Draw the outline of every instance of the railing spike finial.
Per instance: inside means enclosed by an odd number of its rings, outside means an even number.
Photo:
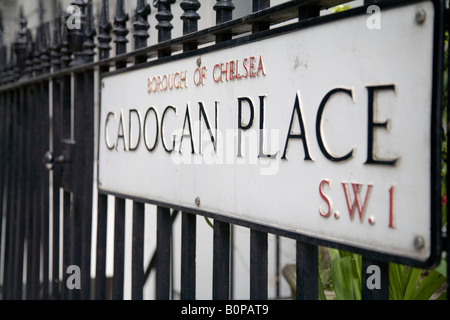
[[[6,46],[1,45],[1,42],[0,45],[0,84],[1,86],[4,82],[4,76],[6,61]]]
[[[13,46],[12,44],[9,48],[9,53],[8,62],[6,67],[7,71],[7,82],[14,82],[15,80],[15,75],[14,77],[15,72],[14,53]]]
[[[69,37],[69,31],[66,23],[62,29],[62,33],[61,48],[60,53],[61,51],[61,68],[65,68],[69,66],[72,60],[72,52],[70,48]],[[67,19],[64,20],[67,21]]]
[[[133,35],[135,39],[135,49],[143,48],[147,46],[147,40],[149,37],[148,30],[150,26],[148,22],[148,16],[151,12],[150,6],[147,2],[147,0],[138,0],[137,2],[135,22],[133,23],[134,29]]]
[[[33,65],[32,69],[35,75],[39,74],[41,70],[41,64],[40,57],[41,53],[40,49],[41,45],[41,25],[39,25],[36,30],[35,39],[33,43],[32,54],[33,56],[32,61],[32,65]]]
[[[216,12],[216,24],[219,24],[228,21],[232,20],[232,12],[235,8],[235,7],[231,0],[216,0],[216,2],[213,8]]]
[[[112,26],[109,19],[109,0],[102,0],[102,5],[99,24],[99,33],[98,38],[99,46],[98,44],[99,52],[99,56],[100,60],[104,59],[109,58],[111,48],[110,43],[112,40],[110,33],[112,29]]]
[[[41,68],[43,73],[46,73],[50,71],[50,66],[51,68],[50,61],[50,27],[48,22],[47,22],[43,24],[42,23],[41,30],[41,49],[40,47],[41,53],[40,57],[41,61]]]
[[[20,25],[19,29],[18,34],[13,44],[14,48],[14,52],[16,56],[16,61],[18,68],[18,73],[22,73],[25,68],[25,63],[27,56],[28,43],[27,34],[28,36],[27,27],[27,21],[24,15],[23,10],[23,6],[20,6],[19,11],[19,25]]]
[[[96,34],[95,27],[94,29],[94,24],[93,9],[92,0],[88,0],[87,7],[86,21],[85,40],[83,44],[84,49],[85,61],[88,62],[92,62],[95,54],[94,50],[96,46],[94,42],[94,38]]]
[[[30,29],[27,29],[27,50],[24,73],[24,77],[29,78],[31,78],[33,74],[33,43],[32,34]]]
[[[158,24],[156,25],[156,29],[158,29],[158,42],[162,42],[171,39],[171,30],[173,29],[173,25],[169,22],[173,19],[173,15],[171,12],[171,4],[175,3],[175,0],[158,0],[153,2],[153,5],[158,8],[158,12],[156,14],[156,19],[158,20]],[[168,56],[172,53],[169,51],[162,51],[159,53],[159,57]]]
[[[116,44],[116,53],[117,55],[121,54],[126,53],[126,45],[128,41],[126,37],[130,31],[126,28],[126,24],[129,19],[128,13],[125,13],[124,4],[124,0],[117,0],[116,10],[116,14],[114,20],[114,27],[113,31],[117,37],[114,41]]]
[[[4,11],[0,10],[0,46],[4,45],[3,44],[3,35],[4,31],[3,20],[3,12]]]
[[[232,20],[232,12],[235,8],[235,7],[231,0],[216,0],[216,2],[213,8],[216,12],[216,24],[219,24]],[[216,42],[221,42],[225,41],[233,39],[232,38],[232,32],[230,31],[226,31],[216,35]]]
[[[3,34],[4,30],[3,23],[3,13],[1,9],[0,12],[0,86],[3,82],[4,74],[6,63],[6,46],[4,46],[3,39]]]
[[[45,10],[43,3],[43,0],[39,0],[39,5],[38,9],[39,13],[39,23],[41,26],[44,22]]]
[[[2,16],[3,14],[1,10],[0,11],[0,86],[3,82],[3,75],[4,67],[6,63],[4,56],[4,48],[5,48],[3,44],[3,20]]]
[[[200,16],[197,12],[201,6],[200,2],[197,0],[183,0],[180,5],[180,6],[184,12],[183,13],[180,18],[183,20],[183,34],[185,35],[194,32],[198,30],[198,21],[201,17]]]
[[[60,51],[62,47],[62,43],[61,30],[62,26],[61,21],[62,14],[60,1],[56,1],[56,9],[54,18],[53,23],[53,40],[51,48],[51,64],[54,70],[59,70],[61,66],[61,60],[60,60],[62,55]]]
[[[83,53],[83,46],[85,35],[85,4],[83,0],[75,0],[70,3],[74,9],[74,13],[66,13],[66,20],[75,18],[76,21],[75,26],[66,26],[66,28],[69,28],[68,33],[68,39],[70,48],[74,55],[74,60],[69,64],[72,66],[76,66],[84,64]]]

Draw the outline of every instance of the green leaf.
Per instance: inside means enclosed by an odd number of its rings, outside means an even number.
[[[440,273],[446,278],[447,278],[447,263],[446,258],[444,259],[442,259],[440,263],[434,270],[435,270]]]
[[[334,249],[329,249],[331,261],[330,262],[331,276],[337,300],[350,300],[361,299],[361,256],[347,252]]]
[[[361,265],[360,256],[352,255],[351,259],[352,279],[352,283],[354,295],[356,300],[361,300],[362,296],[361,289],[361,269],[362,269]]]
[[[414,295],[414,300],[429,300],[431,297],[440,287],[446,280],[446,278],[439,271],[433,270],[423,279]]]
[[[414,297],[416,288],[417,288],[420,278],[421,273],[421,269],[415,268],[410,268],[408,271],[407,285],[404,297],[403,299],[406,300],[412,300]]]
[[[403,299],[406,287],[406,274],[404,266],[398,264],[390,263],[389,266],[389,299],[394,300],[401,300]]]
[[[213,224],[209,219],[208,217],[204,217],[205,220],[209,226],[213,229],[214,229],[214,225]]]
[[[320,276],[317,278],[319,278],[318,281],[319,279],[318,288],[318,299],[321,300],[327,300],[326,297],[323,287],[322,282]]]

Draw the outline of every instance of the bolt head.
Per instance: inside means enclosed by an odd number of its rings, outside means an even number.
[[[413,243],[414,247],[418,250],[423,248],[425,244],[425,242],[424,238],[420,236],[416,236],[414,239]]]
[[[423,24],[425,22],[426,18],[426,13],[424,9],[420,9],[416,12],[416,16],[415,18],[417,23],[419,24]]]

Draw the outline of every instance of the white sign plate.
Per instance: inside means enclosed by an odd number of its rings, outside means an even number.
[[[150,65],[133,71],[115,73],[102,79],[99,149],[99,188],[104,191],[175,206],[188,210],[198,210],[275,228],[329,242],[422,263],[427,261],[434,251],[432,211],[434,199],[432,182],[433,164],[433,112],[435,45],[435,8],[433,2],[428,1],[391,8],[381,8],[380,29],[370,28],[370,14],[349,14],[344,18],[327,17],[327,21],[272,37],[250,41],[244,45],[232,46],[217,51],[205,50],[200,54],[169,59],[167,63]],[[425,19],[418,19],[417,12],[425,14]]]

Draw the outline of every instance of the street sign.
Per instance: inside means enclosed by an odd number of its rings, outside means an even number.
[[[144,200],[161,205],[171,205],[186,211],[199,211],[229,219],[238,219],[255,225],[283,230],[290,234],[313,238],[320,244],[333,244],[365,253],[419,265],[431,265],[439,253],[440,167],[440,104],[442,35],[439,28],[442,19],[438,1],[399,1],[379,8],[379,28],[372,28],[368,20],[374,17],[363,8],[311,20],[269,31],[266,36],[249,36],[223,45],[152,62],[132,71],[114,72],[102,78],[99,148],[99,188],[106,192]]]

